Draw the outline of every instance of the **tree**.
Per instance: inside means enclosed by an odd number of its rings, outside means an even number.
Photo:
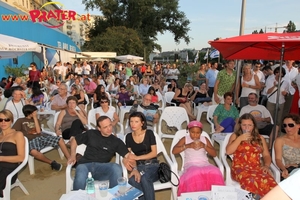
[[[296,30],[296,25],[293,23],[295,22],[289,21],[289,23],[288,23],[286,28],[286,32],[295,32]]]
[[[115,27],[107,28],[106,31],[101,34],[94,37],[88,42],[85,43],[83,47],[84,50],[105,51],[115,51],[122,55],[126,54],[139,55],[143,50],[143,46],[142,42],[139,37],[139,36],[135,30],[121,26],[117,26],[119,27]]]
[[[156,43],[158,33],[163,33],[169,30],[174,36],[174,41],[178,44],[182,38],[187,44],[191,41],[188,35],[190,21],[188,20],[183,12],[179,11],[178,0],[106,0],[82,0],[87,9],[98,9],[103,13],[103,18],[98,18],[94,28],[92,28],[88,36],[92,38],[105,32],[108,27],[123,26],[135,30],[138,34],[144,46],[149,53],[154,49],[161,50],[161,46]]]
[[[251,33],[254,34],[258,34],[258,32],[259,31],[255,30]]]
[[[259,34],[263,34],[265,32],[261,29],[260,28]]]

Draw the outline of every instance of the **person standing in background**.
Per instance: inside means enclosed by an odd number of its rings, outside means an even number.
[[[30,63],[31,70],[29,72],[29,79],[28,81],[30,82],[30,86],[31,88],[36,87],[40,88],[41,74],[39,70],[38,71],[37,66],[35,62],[31,62],[33,63]]]
[[[216,62],[212,62],[211,67],[207,72],[206,75],[206,84],[208,87],[208,93],[209,97],[212,97],[214,90],[214,88],[217,76],[219,72],[217,69],[218,65],[218,63]]]

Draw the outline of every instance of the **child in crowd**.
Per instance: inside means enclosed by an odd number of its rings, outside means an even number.
[[[183,173],[180,177],[180,183],[178,187],[178,197],[182,193],[200,191],[207,191],[211,190],[211,185],[225,185],[224,180],[222,174],[219,169],[215,166],[209,163],[207,153],[213,157],[217,156],[216,151],[210,142],[205,136],[201,136],[202,131],[203,127],[201,122],[195,121],[191,121],[188,125],[187,135],[179,140],[172,150],[172,154],[178,154],[184,151],[185,155],[184,154],[185,159],[183,165],[184,165],[184,169]]]

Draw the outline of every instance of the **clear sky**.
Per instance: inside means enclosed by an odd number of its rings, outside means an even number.
[[[184,12],[190,21],[190,30],[188,34],[192,38],[188,45],[181,41],[180,44],[176,44],[171,33],[167,32],[163,34],[159,34],[157,43],[162,46],[162,51],[170,51],[176,49],[191,48],[200,49],[209,46],[207,42],[218,37],[225,38],[238,35],[239,33],[241,10],[242,0],[218,0],[214,1],[200,0],[179,0],[179,10]],[[244,34],[249,34],[253,31],[262,29],[268,32],[275,32],[276,22],[278,27],[286,26],[291,19],[296,24],[296,28],[300,31],[300,19],[299,15],[300,1],[298,0],[246,0],[245,25],[245,29]],[[64,5],[64,9],[74,10],[80,14],[86,13],[84,4],[83,6],[80,0],[58,0]],[[92,14],[102,14],[97,10],[88,12]],[[278,32],[282,32],[283,28],[278,28]]]

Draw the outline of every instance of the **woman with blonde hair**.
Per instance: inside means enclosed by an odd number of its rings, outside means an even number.
[[[0,137],[0,161],[1,159],[0,166],[0,197],[3,197],[3,190],[6,185],[6,177],[13,171],[18,167],[19,163],[23,161],[25,157],[25,139],[23,133],[11,128],[14,121],[12,112],[5,109],[0,112],[0,130],[1,128]],[[12,182],[13,184],[17,178],[17,175],[12,178]]]
[[[240,91],[240,87],[242,87],[241,92],[241,94],[239,98],[236,98],[236,103],[239,104],[240,104],[240,109],[245,106],[248,105],[248,95],[251,93],[258,93],[258,90],[261,88],[258,76],[251,71],[251,64],[247,63],[243,66],[243,74],[239,83],[236,91]],[[236,92],[236,94],[239,94],[239,92]]]

